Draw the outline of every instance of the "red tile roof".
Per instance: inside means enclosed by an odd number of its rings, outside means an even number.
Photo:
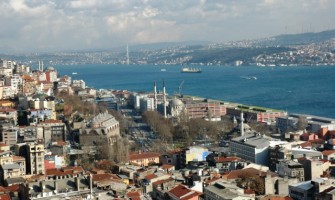
[[[25,161],[25,158],[21,156],[17,156],[13,155],[13,161]]]
[[[0,112],[13,112],[18,111],[16,109],[5,107],[0,107]]]
[[[173,165],[165,164],[164,163],[161,167],[161,168],[166,169],[170,169],[174,167]]]
[[[255,191],[251,189],[244,189],[244,194],[255,194]]]
[[[94,174],[93,177],[93,181],[97,181],[109,179],[115,179],[120,180],[120,179],[117,175],[113,174]]]
[[[225,175],[223,176],[226,177],[228,179],[235,179],[240,178],[238,177],[244,174],[257,175],[266,176],[266,172],[261,171],[253,168],[246,168],[244,169],[238,170],[234,170],[229,172]]]
[[[53,161],[45,160],[44,159],[45,170],[51,169],[55,169],[56,167],[54,162]]]
[[[158,176],[154,174],[150,174],[144,177],[148,180],[151,180],[158,177]]]
[[[173,178],[169,178],[167,179],[161,180],[151,183],[155,186],[165,183],[172,181],[174,181],[174,179]]]
[[[18,184],[14,185],[13,185],[5,187],[8,191],[13,192],[19,192],[20,190],[20,185]]]
[[[5,188],[1,186],[0,187],[0,192],[7,192],[9,191]]]
[[[70,175],[77,174],[84,171],[82,167],[78,166],[79,167],[66,167],[59,169],[53,168],[55,169],[48,169],[46,170],[46,174],[47,176],[51,176],[55,175],[57,176]]]
[[[156,158],[160,156],[160,154],[158,153],[142,153],[138,154],[130,154],[129,159],[132,160],[146,159],[151,158]]]
[[[334,153],[335,153],[335,150],[325,150],[321,153],[325,156],[328,156]]]
[[[326,141],[322,139],[315,139],[313,140],[309,140],[309,142],[314,143],[322,144]]]
[[[195,191],[189,189],[185,186],[183,185],[179,185],[169,191],[168,193],[173,195],[179,199],[184,200],[190,199],[196,196],[200,196],[198,195],[202,194]]]
[[[219,156],[221,157],[216,157],[214,158],[216,162],[222,163],[223,162],[230,162],[238,160],[240,160],[240,158],[238,157],[227,157]]]
[[[4,194],[0,195],[0,200],[10,200],[10,195],[8,194]]]
[[[263,200],[293,200],[291,197],[285,196],[271,195],[266,196],[259,199]]]
[[[136,198],[140,198],[141,194],[137,191],[131,191],[126,194],[127,197],[132,199]]]

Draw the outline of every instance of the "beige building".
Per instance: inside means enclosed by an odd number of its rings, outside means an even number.
[[[309,180],[318,178],[322,176],[329,168],[331,165],[331,163],[329,161],[325,160],[311,159],[303,157],[298,159],[298,162],[302,164],[304,168],[305,176],[305,180]]]
[[[68,198],[75,199],[94,199],[90,195],[92,184],[90,175],[86,174],[82,167],[66,167],[59,169],[48,169],[45,174],[45,178],[34,180],[30,180],[25,182],[24,186],[24,190],[22,199],[37,199],[41,198],[50,199],[66,199],[65,196],[71,196]]]
[[[192,100],[188,98],[183,98],[185,99],[181,99],[184,104],[184,107],[189,118],[208,118],[215,119],[219,118],[220,120],[221,116],[227,115],[226,114],[226,106],[222,103],[218,101],[204,99],[202,100]]]
[[[158,164],[159,162],[159,158],[160,154],[156,153],[141,153],[137,154],[138,153],[134,154],[130,154],[129,158],[129,162],[133,163],[140,166],[149,166],[150,163],[153,163]]]
[[[17,144],[15,147],[16,155],[20,155],[20,156],[24,157],[27,162],[25,163],[26,167],[26,173],[29,174],[33,175],[38,174],[44,174],[45,172],[44,159],[44,146],[43,144],[33,143],[20,143],[22,144]],[[16,159],[16,163],[20,163],[21,158]]]
[[[18,128],[16,127],[12,127],[8,128],[5,128],[5,129],[1,131],[1,136],[2,142],[4,142],[6,144],[11,146],[16,144],[17,143],[18,133]]]
[[[0,152],[0,165],[11,164],[13,163],[13,159],[11,151],[7,150],[8,151],[4,151]]]
[[[26,174],[25,163],[25,158],[13,155],[12,156],[12,152],[8,150],[9,151],[0,152],[0,180],[3,185],[4,183],[4,181],[9,179],[11,178],[15,178],[24,176]]]

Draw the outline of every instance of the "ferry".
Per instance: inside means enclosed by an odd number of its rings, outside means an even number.
[[[72,72],[72,75],[76,75],[78,73],[76,72]]]
[[[199,68],[192,68],[184,67],[181,69],[181,73],[200,73],[203,71]]]

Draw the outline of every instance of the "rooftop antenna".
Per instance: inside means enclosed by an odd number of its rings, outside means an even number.
[[[127,43],[126,52],[127,60],[127,64],[128,66],[130,62],[129,57],[129,50],[128,45]]]

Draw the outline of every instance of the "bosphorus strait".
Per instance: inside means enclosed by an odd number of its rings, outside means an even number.
[[[226,101],[259,106],[284,110],[293,113],[299,113],[316,115],[326,117],[335,117],[335,85],[333,79],[335,72],[335,68],[331,66],[307,66],[285,67],[228,67],[206,66],[202,66],[202,73],[196,74],[190,74],[180,73],[181,66],[137,65],[78,65],[74,66],[55,66],[61,75],[70,75],[74,79],[81,79],[85,81],[88,86],[98,89],[102,88],[107,89],[127,90],[136,92],[143,91],[152,91],[154,80],[160,89],[164,79],[166,83],[167,92],[171,95],[178,91],[179,85],[183,82],[181,93],[186,95],[190,95]],[[78,73],[72,76],[72,72]]]

